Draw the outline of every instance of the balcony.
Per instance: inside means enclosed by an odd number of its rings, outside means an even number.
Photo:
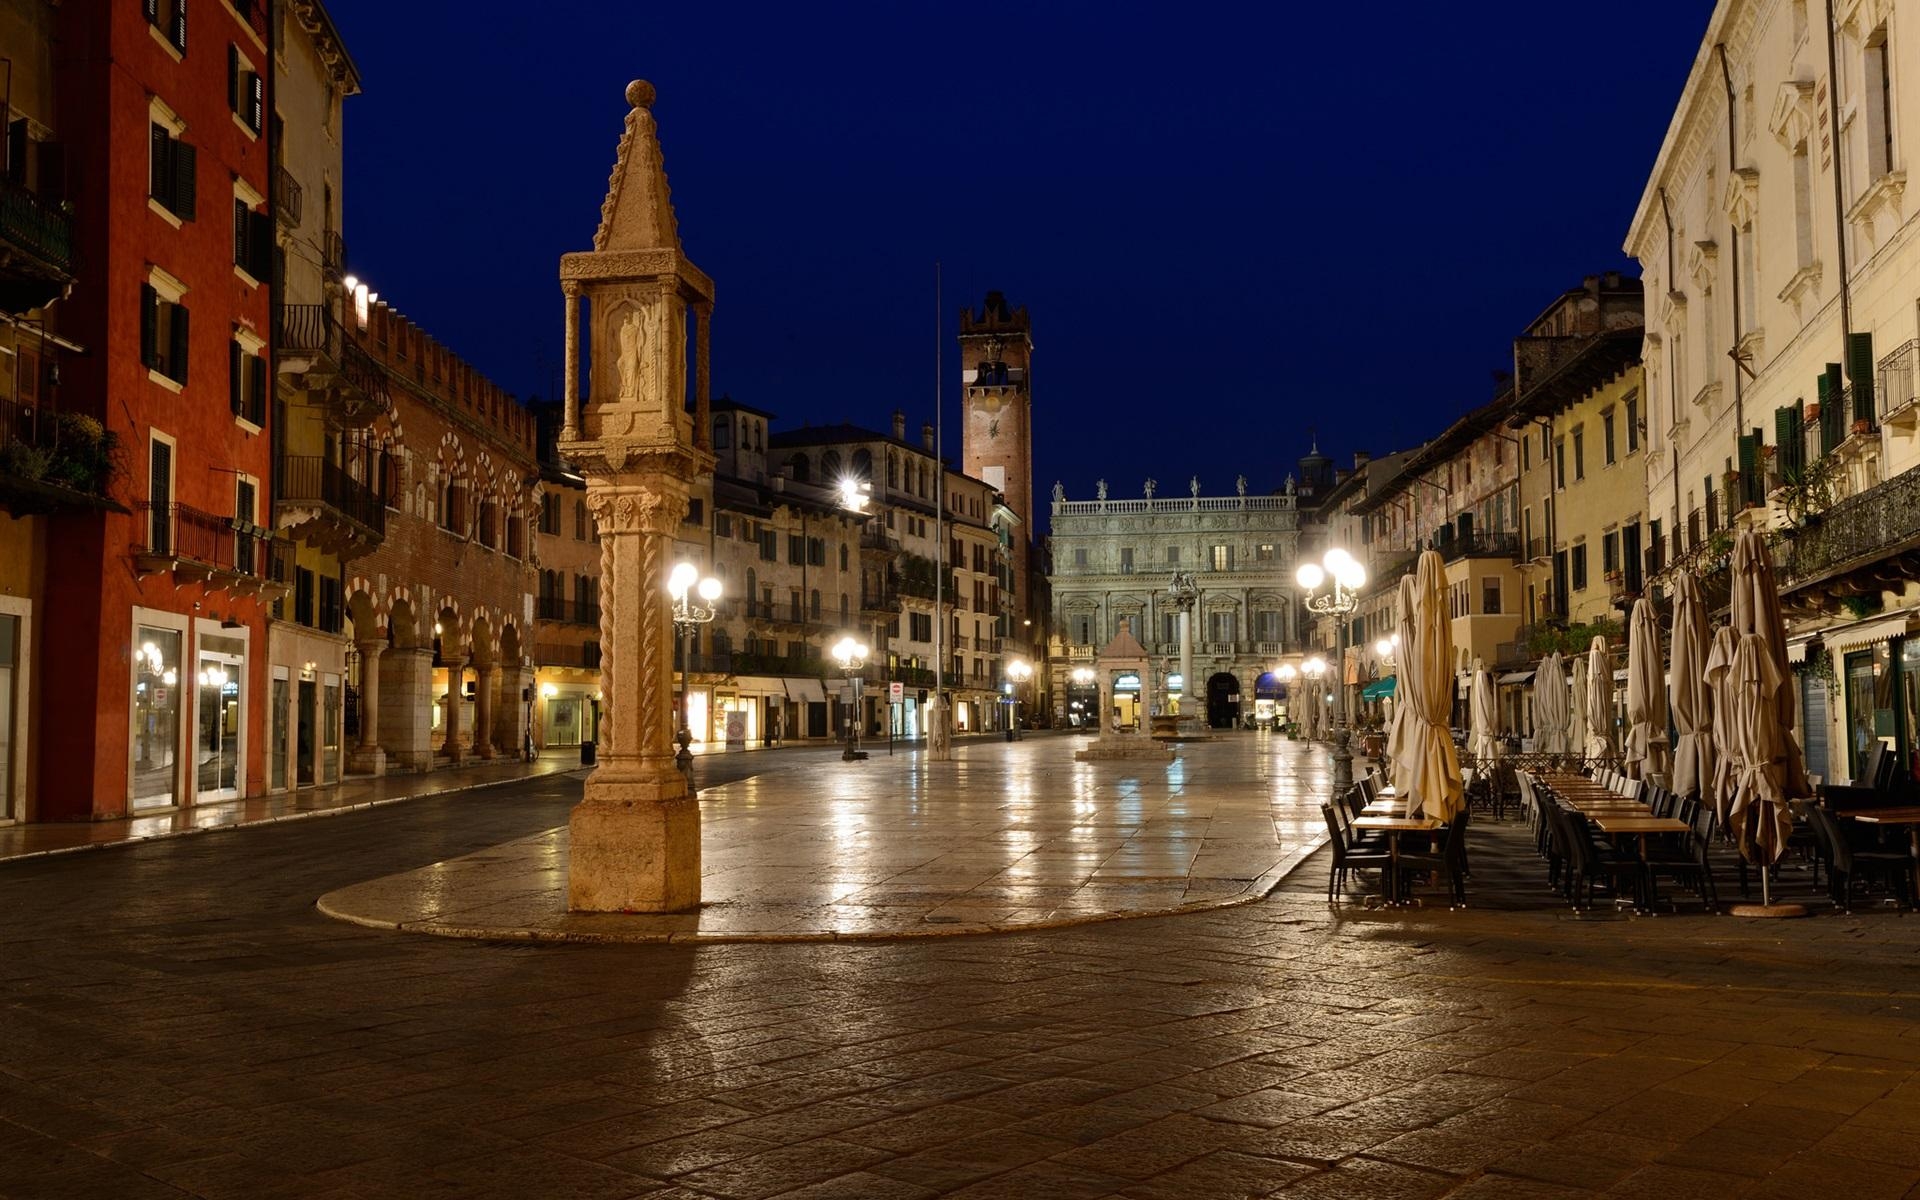
[[[1920,422],[1920,375],[1920,339],[1908,341],[1881,359],[1878,365],[1879,373],[1878,418],[1881,424],[1909,431]]]
[[[275,513],[275,524],[306,543],[347,560],[373,550],[385,537],[386,505],[380,496],[340,466],[321,456],[282,455],[279,459]]]
[[[393,407],[385,372],[353,341],[333,315],[331,306],[323,304],[280,305],[275,325],[277,370],[327,408],[344,428],[362,428]]]
[[[91,418],[57,412],[42,404],[0,399],[0,508],[15,517],[74,511],[127,511],[107,496],[116,471],[117,440]]]
[[[273,540],[267,530],[232,517],[217,516],[186,505],[148,502],[135,505],[135,539],[132,549],[136,572],[142,576],[171,572],[177,582],[194,582],[244,595],[284,595],[285,586],[272,578],[270,568],[274,563]]]
[[[861,531],[859,546],[862,551],[886,554],[897,554],[901,548],[900,540],[883,526],[870,521]]]
[[[18,313],[37,308],[63,295],[73,276],[73,224],[71,216],[57,205],[17,183],[0,178],[0,310]]]
[[[600,607],[597,602],[577,599],[570,601],[560,596],[539,596],[536,601],[536,616],[538,620],[589,626],[597,626],[600,622]]]
[[[600,643],[595,640],[577,644],[555,643],[536,643],[534,658],[537,667],[557,667],[587,670],[598,670],[601,664],[602,651]]]
[[[301,223],[303,210],[303,187],[285,167],[281,166],[275,169],[273,189],[273,196],[277,218],[281,224],[290,229],[295,228]]]
[[[1906,582],[1920,578],[1920,468],[1913,468],[1876,486],[1839,501],[1781,541],[1774,552],[1783,598],[1800,609],[1838,608],[1876,599],[1883,590],[1897,590]]]
[[[908,688],[931,688],[936,685],[935,672],[930,668],[901,665],[893,668],[888,674],[888,681],[899,682]]]
[[[1452,536],[1435,540],[1434,546],[1448,563],[1470,558],[1505,558],[1519,560],[1524,550],[1518,534],[1475,532],[1464,536]]]

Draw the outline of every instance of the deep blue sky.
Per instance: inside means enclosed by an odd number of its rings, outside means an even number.
[[[346,230],[352,267],[386,298],[513,392],[552,395],[562,329],[557,256],[589,246],[624,113],[624,84],[650,78],[684,246],[718,284],[712,385],[795,424],[850,420],[882,429],[897,406],[916,428],[933,410],[933,262],[944,262],[948,430],[956,430],[955,309],[995,287],[1034,312],[1037,495],[1059,477],[1081,498],[1099,475],[1130,496],[1149,473],[1176,492],[1194,472],[1216,493],[1243,471],[1256,491],[1278,487],[1314,428],[1335,459],[1417,443],[1487,396],[1519,327],[1587,273],[1630,265],[1618,250],[1710,12],[1711,0],[1629,0],[1566,6],[1519,0],[1448,4],[1208,6],[1110,3],[792,5],[591,3],[567,6],[329,0],[364,82],[347,107]]]

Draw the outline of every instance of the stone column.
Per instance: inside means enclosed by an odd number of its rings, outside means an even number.
[[[1189,601],[1180,610],[1180,657],[1183,687],[1180,717],[1184,720],[1192,717],[1194,712],[1195,681],[1192,672],[1193,638],[1192,626],[1194,613],[1193,601]]]
[[[349,754],[347,771],[356,774],[384,775],[386,766],[386,756],[380,745],[381,689],[382,658],[387,648],[384,640],[356,642],[356,648],[361,664],[361,681],[359,702],[360,742]]]
[[[431,770],[433,754],[430,739],[432,650],[425,648],[390,648],[380,658],[381,685],[379,698],[381,746],[389,765],[411,771]]]
[[[580,425],[578,386],[579,351],[578,341],[580,284],[573,280],[563,280],[562,287],[565,300],[564,329],[564,390],[562,439],[577,438]]]
[[[496,752],[492,743],[493,725],[493,692],[497,679],[495,668],[491,663],[475,665],[476,681],[476,706],[473,736],[473,751],[480,759],[493,759]]]
[[[494,744],[503,756],[519,757],[524,749],[529,704],[525,697],[534,684],[534,673],[523,662],[502,667],[498,684],[499,694],[495,709]]]
[[[465,669],[464,660],[449,660],[446,667],[448,678],[444,709],[445,719],[443,732],[444,736],[440,753],[453,764],[457,765],[464,755],[460,742],[460,717],[463,700],[463,688]]]

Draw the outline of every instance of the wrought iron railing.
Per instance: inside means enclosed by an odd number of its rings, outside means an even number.
[[[1840,500],[1782,542],[1776,559],[1783,579],[1794,583],[1869,562],[1897,548],[1920,542],[1920,467],[1916,467],[1869,489]]]
[[[279,499],[295,503],[310,503],[323,505],[355,521],[380,538],[385,534],[386,505],[377,493],[350,475],[345,469],[322,456],[310,455],[282,455],[280,459]]]
[[[590,641],[578,644],[556,643],[537,643],[534,657],[537,666],[569,667],[583,669],[598,669],[601,664],[602,652],[600,642]]]
[[[71,275],[73,267],[73,219],[58,207],[20,184],[0,178],[0,238],[17,249],[24,251],[49,271],[62,275]]]
[[[1878,414],[1883,423],[1890,414],[1909,407],[1920,396],[1920,338],[1903,343],[1879,361],[1879,377]]]
[[[270,560],[269,549],[271,538],[263,531],[237,525],[233,518],[217,516],[186,505],[146,502],[134,506],[140,539],[134,546],[136,553],[190,560],[219,570],[248,575],[264,575]]]
[[[303,187],[285,166],[276,168],[273,195],[277,217],[280,223],[290,228],[298,226],[301,222],[303,210]]]
[[[1446,561],[1451,562],[1468,557],[1517,557],[1522,550],[1518,534],[1475,532],[1464,536],[1453,536],[1434,540],[1434,548],[1439,550]]]

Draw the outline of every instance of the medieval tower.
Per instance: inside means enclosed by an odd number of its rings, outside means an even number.
[[[1002,292],[990,291],[981,310],[961,309],[959,331],[963,410],[962,471],[998,489],[1016,520],[1011,551],[1013,601],[1009,651],[1032,660],[1043,636],[1044,608],[1035,607],[1033,547],[1036,534],[1032,487],[1032,433],[1030,379],[1032,343],[1027,309],[1010,309]]]

